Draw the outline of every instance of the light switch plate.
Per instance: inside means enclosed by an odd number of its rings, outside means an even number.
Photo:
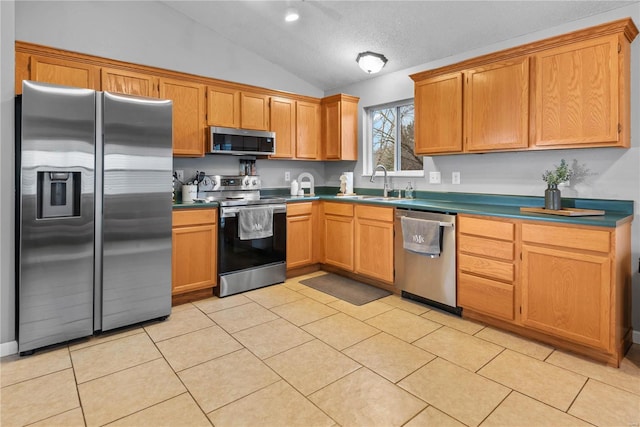
[[[457,185],[461,184],[460,183],[460,172],[452,172],[452,184]]]
[[[429,183],[432,184],[440,184],[441,182],[441,173],[439,172],[430,172],[429,175]]]

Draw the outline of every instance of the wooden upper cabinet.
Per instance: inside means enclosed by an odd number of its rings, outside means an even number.
[[[465,111],[464,126],[465,151],[473,152],[523,148],[528,148],[529,126],[529,61],[526,57],[476,68],[465,72],[464,111]]]
[[[238,89],[219,86],[208,86],[207,91],[207,124],[211,126],[260,130],[269,130],[269,96],[267,95],[249,92],[245,92]]]
[[[30,75],[29,79],[34,81],[74,87],[100,90],[100,84],[99,67],[82,62],[31,55],[29,65]]]
[[[296,136],[296,101],[291,99],[278,97],[272,97],[270,109],[270,130],[276,133],[276,151],[272,158],[291,158],[295,156]]]
[[[321,113],[320,102],[316,103],[303,101],[297,101],[296,128],[296,158],[315,160],[320,157],[321,125]],[[276,136],[276,145],[277,143],[277,134]]]
[[[323,159],[332,160],[357,160],[358,152],[357,127],[358,109],[358,104],[359,98],[341,94],[322,99],[322,135]]]
[[[158,97],[158,78],[150,75],[117,69],[102,67],[100,71],[101,79],[101,90],[118,93],[131,95],[151,97]]]
[[[630,148],[630,44],[639,32],[630,17],[473,58],[457,63],[411,75],[415,83],[415,154],[448,154],[452,153],[597,147],[615,147]],[[457,81],[465,76],[464,90]],[[464,128],[464,148],[460,141]],[[464,110],[464,124],[461,118]]]
[[[241,116],[240,123],[240,127],[243,129],[264,130],[265,131],[269,130],[269,103],[270,97],[267,95],[242,91],[240,94],[240,112]]]
[[[164,99],[169,99],[173,101],[173,152],[175,156],[204,156],[205,143],[206,139],[204,106],[205,90],[204,86],[196,83],[192,83],[188,81],[159,78],[160,88],[159,98]]]
[[[18,95],[22,93],[22,80],[30,80],[30,55],[26,53],[22,52],[16,51],[15,58],[15,94]]]
[[[462,129],[463,113],[462,106],[463,76],[461,72],[424,79],[415,83],[415,154],[422,155],[462,152]]]
[[[535,104],[533,140],[536,146],[562,146],[568,148],[581,145],[621,145],[628,146],[628,141],[621,143],[618,130],[620,122],[619,100],[619,51],[622,47],[616,34],[604,37],[588,40],[540,52],[534,56],[535,70]]]
[[[240,128],[240,90],[223,87],[208,86],[207,91],[207,125],[214,126],[236,128]]]

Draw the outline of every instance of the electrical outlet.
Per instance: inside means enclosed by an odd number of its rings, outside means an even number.
[[[432,184],[440,184],[441,182],[441,173],[439,172],[430,172],[429,175],[429,183]]]
[[[176,177],[178,181],[183,182],[184,182],[184,170],[175,170]]]
[[[460,172],[452,172],[452,184],[456,185],[460,184]]]
[[[290,173],[289,171],[285,171],[284,176],[285,183],[286,182],[290,182]]]

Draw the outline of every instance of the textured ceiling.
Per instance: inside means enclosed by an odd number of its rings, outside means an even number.
[[[540,30],[548,28],[637,2],[608,1],[370,1],[164,1],[165,4],[240,46],[261,56],[325,91],[371,78],[358,68],[355,59],[359,52],[369,50],[384,54],[390,60],[379,75],[407,68]],[[296,23],[286,23],[283,18],[288,6],[297,7],[301,17]]]

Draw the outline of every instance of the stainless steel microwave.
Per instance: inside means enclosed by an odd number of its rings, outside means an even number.
[[[275,154],[276,140],[275,132],[216,127],[210,127],[210,137],[209,154],[259,155],[271,155]]]

